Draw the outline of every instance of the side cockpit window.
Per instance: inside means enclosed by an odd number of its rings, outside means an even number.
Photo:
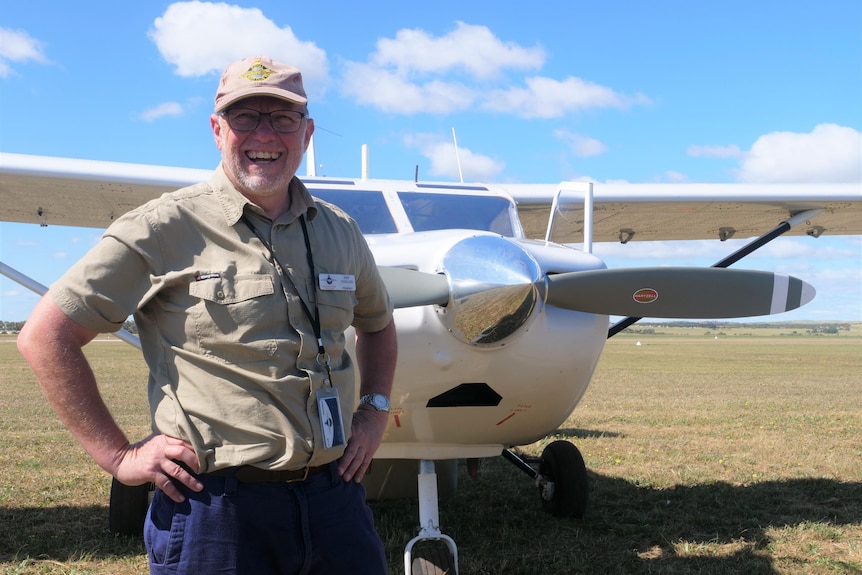
[[[509,237],[514,236],[510,209],[513,205],[504,198],[492,196],[415,192],[399,192],[398,196],[403,205],[414,231],[429,231],[447,229],[464,229],[488,231]]]

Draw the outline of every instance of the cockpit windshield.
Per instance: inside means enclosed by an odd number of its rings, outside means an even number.
[[[397,228],[383,196],[382,192],[326,189],[309,189],[310,193],[314,196],[341,208],[357,222],[363,234],[374,234],[397,233]]]
[[[418,192],[398,192],[398,196],[414,231],[430,231],[455,228],[488,231],[509,237],[515,236],[512,222],[511,203],[506,199],[498,196]],[[342,190],[309,187],[309,191],[314,196],[338,206],[356,220],[363,234],[376,234],[397,233],[398,229],[387,205],[382,192],[363,190]]]

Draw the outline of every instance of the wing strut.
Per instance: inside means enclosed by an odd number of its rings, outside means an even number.
[[[788,231],[803,221],[809,220],[819,214],[822,210],[816,209],[802,212],[782,222],[772,230],[763,235],[711,266],[715,268],[726,268],[742,259]],[[609,329],[607,338],[610,338],[642,319],[641,317],[628,317],[612,325]]]
[[[0,274],[1,274],[18,283],[24,287],[40,295],[44,295],[49,290],[46,286],[0,261]],[[123,341],[141,350],[141,346],[139,338],[124,328],[120,328],[114,335]]]

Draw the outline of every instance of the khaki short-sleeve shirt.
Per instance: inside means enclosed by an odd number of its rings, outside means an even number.
[[[355,222],[334,206],[313,199],[297,178],[290,183],[291,211],[273,222],[240,194],[219,167],[209,183],[198,184],[162,196],[122,216],[108,228],[99,243],[49,289],[55,302],[72,320],[98,332],[115,331],[133,313],[149,370],[148,394],[154,431],[191,441],[204,471],[249,464],[268,469],[292,469],[327,463],[340,457],[344,448],[324,449],[314,392],[324,385],[323,371],[317,360],[318,348],[311,321],[300,305],[300,297],[312,313],[318,308],[324,345],[331,361],[332,383],[340,393],[344,429],[349,431],[355,399],[354,365],[345,349],[345,330],[352,326],[361,331],[375,332],[387,326],[392,316],[391,304],[370,251]],[[320,275],[346,275],[355,278],[355,290],[324,291],[317,288]],[[299,216],[306,217],[316,277],[311,276]],[[290,280],[284,277],[273,263],[273,254]]]

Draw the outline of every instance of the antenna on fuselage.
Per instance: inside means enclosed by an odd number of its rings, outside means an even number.
[[[369,166],[368,145],[364,143],[361,147],[361,180],[367,180],[369,175]]]
[[[315,153],[314,140],[313,134],[310,138],[308,147],[306,153],[306,159],[307,177],[317,177]]]
[[[455,150],[457,166],[458,168],[460,183],[464,183],[464,180],[462,170],[459,150],[456,135],[455,129],[453,126],[452,130],[453,140]]]

